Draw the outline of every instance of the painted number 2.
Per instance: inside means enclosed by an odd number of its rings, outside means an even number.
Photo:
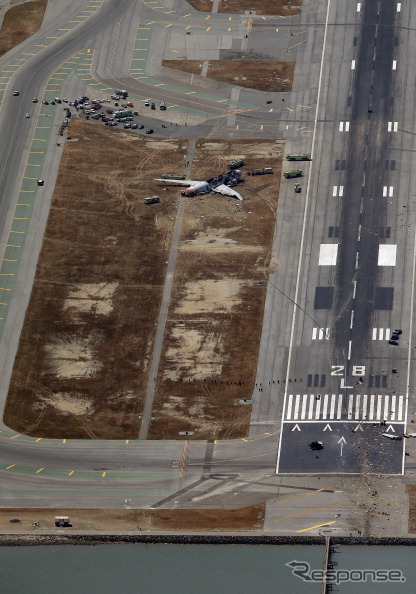
[[[345,370],[345,366],[341,365],[332,365],[331,367],[332,371],[331,372],[331,376],[344,376]],[[352,369],[352,376],[364,376],[365,374],[365,366],[361,365],[354,365]]]

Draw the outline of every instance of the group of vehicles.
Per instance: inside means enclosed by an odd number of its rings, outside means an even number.
[[[402,330],[400,329],[395,329],[392,333],[392,334],[389,341],[388,341],[390,345],[398,346],[399,345],[399,341],[398,343],[401,333],[402,335]]]
[[[55,97],[53,100],[42,100],[43,105],[68,104],[85,115],[87,119],[101,120],[104,124],[111,126],[118,126],[119,123],[123,123],[125,129],[134,129],[143,130],[146,126],[134,122],[134,116],[139,115],[139,111],[131,111],[134,105],[131,101],[127,101],[128,93],[126,90],[115,90],[115,94],[111,95],[111,99],[106,98],[90,100],[88,96],[77,97],[74,101],[70,101],[66,98]],[[117,108],[121,107],[123,109],[108,109],[103,113],[103,103],[108,103],[114,99],[114,107]],[[153,109],[156,109],[156,104],[149,99],[144,102],[145,106],[149,106]],[[160,102],[159,106],[162,111],[167,109],[165,102]],[[154,130],[150,127],[145,134],[153,134]],[[19,96],[21,92],[14,90],[12,96]],[[38,104],[38,98],[34,97],[31,101]],[[26,113],[24,118],[30,118],[30,113]],[[126,101],[120,105],[119,101]],[[66,117],[71,117],[68,113]]]

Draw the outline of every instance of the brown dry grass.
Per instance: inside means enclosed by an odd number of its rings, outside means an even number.
[[[203,12],[211,12],[213,4],[212,0],[188,0],[189,4],[196,10]]]
[[[150,425],[149,438],[177,438],[180,431],[194,432],[190,439],[229,438],[246,435],[251,412],[251,406],[239,404],[239,400],[251,399],[256,370],[266,288],[255,284],[266,281],[269,272],[271,248],[279,187],[281,160],[279,156],[282,148],[270,141],[242,141],[204,140],[197,143],[195,165],[192,170],[192,179],[203,179],[225,170],[227,161],[232,157],[245,156],[246,165],[244,171],[262,166],[272,165],[276,174],[267,176],[246,177],[246,182],[237,188],[246,200],[242,201],[215,195],[188,199],[178,258],[153,411],[154,420]]]
[[[5,422],[15,430],[35,436],[115,439],[136,437],[139,429],[139,417],[144,401],[149,363],[163,288],[167,255],[177,207],[174,189],[164,192],[161,205],[143,205],[143,197],[158,193],[158,184],[153,179],[166,169],[178,171],[183,167],[187,141],[170,140],[163,142],[75,119],[71,124],[71,136],[76,140],[66,144],[29,305],[20,341],[4,416]]]
[[[220,13],[232,13],[243,14],[251,11],[258,15],[271,15],[288,16],[300,14],[299,6],[301,6],[304,0],[220,0],[218,11]]]
[[[112,531],[129,531],[137,529],[159,531],[222,531],[262,529],[264,521],[265,503],[259,503],[251,506],[234,509],[156,509],[152,510],[144,509],[39,509],[27,509],[13,508],[0,510],[0,531],[12,530],[18,533],[30,531],[37,534],[43,530],[55,530],[54,518],[61,515],[69,516],[73,529],[77,530]],[[38,522],[39,527],[33,528],[33,522]],[[10,520],[21,520],[15,523]]]
[[[416,534],[416,484],[406,484],[406,492],[408,495],[409,507],[408,530],[410,534]]]
[[[178,70],[192,74],[197,74],[198,76],[201,72],[202,66],[202,60],[162,60],[162,66],[165,67]]]
[[[31,2],[27,2],[12,8],[6,12],[0,32],[0,56],[4,55],[8,51],[32,35],[39,29],[42,23],[48,0],[38,0]]]
[[[243,87],[262,91],[271,92],[291,91],[294,73],[295,62],[291,61],[278,61],[274,60],[264,61],[230,60],[226,61],[214,60],[210,60],[208,68],[207,77],[223,82],[225,82]],[[195,60],[164,60],[162,65],[166,67],[200,75],[202,66],[201,61]]]

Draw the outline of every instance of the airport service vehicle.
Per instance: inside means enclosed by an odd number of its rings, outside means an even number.
[[[165,103],[163,102],[161,102],[160,105],[160,110],[162,110],[166,111],[167,108]]]
[[[150,106],[150,100],[146,100],[144,103],[145,106]]]
[[[299,177],[303,176],[302,175],[302,170],[291,170],[293,171],[289,171],[283,172],[284,177],[287,179]]]
[[[230,170],[236,169],[244,165],[244,159],[240,158],[236,159],[234,159],[230,161],[227,165],[228,169],[232,169]]]
[[[311,160],[311,155],[309,154],[304,153],[301,153],[297,154],[288,154],[285,158],[289,161],[307,161]]]
[[[294,192],[297,193],[301,193],[301,187],[299,183],[297,183],[296,185],[295,183]]]
[[[38,99],[37,98],[33,98],[32,101],[33,103],[37,103],[38,101]]]
[[[125,90],[115,90],[115,94],[119,96],[124,98],[124,99],[128,97],[128,92]]]
[[[185,180],[186,178],[186,176],[185,175],[177,174],[162,174],[161,177],[162,179],[171,180]]]
[[[30,117],[29,113],[26,113],[25,118],[30,118]]]
[[[124,118],[128,117],[132,117],[132,115],[133,115],[131,110],[123,109],[125,110],[119,110],[117,111],[113,114],[116,119]]]
[[[158,196],[150,196],[152,197],[148,197],[144,198],[144,204],[149,204],[160,203],[160,197]]]
[[[155,103],[152,103],[151,105],[151,109],[154,110],[156,109]]]
[[[43,179],[39,179],[38,181],[37,179],[37,184],[38,186],[42,186],[44,185],[44,181]]]
[[[19,96],[20,92],[18,91],[13,91],[13,96]]]

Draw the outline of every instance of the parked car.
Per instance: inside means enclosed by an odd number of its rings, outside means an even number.
[[[38,179],[37,181],[37,185],[39,186],[43,186],[44,184],[44,180],[42,179]]]
[[[132,129],[136,129],[138,128],[138,124],[136,123],[132,124],[131,127]]]
[[[113,110],[111,109],[107,109],[106,112],[108,114],[113,114]]]
[[[20,92],[18,91],[13,91],[13,96],[19,96]]]
[[[153,134],[154,132],[154,130],[152,129],[150,129],[146,131],[146,134]]]
[[[37,103],[38,101],[38,99],[37,98],[33,98],[32,101],[33,103]]]

